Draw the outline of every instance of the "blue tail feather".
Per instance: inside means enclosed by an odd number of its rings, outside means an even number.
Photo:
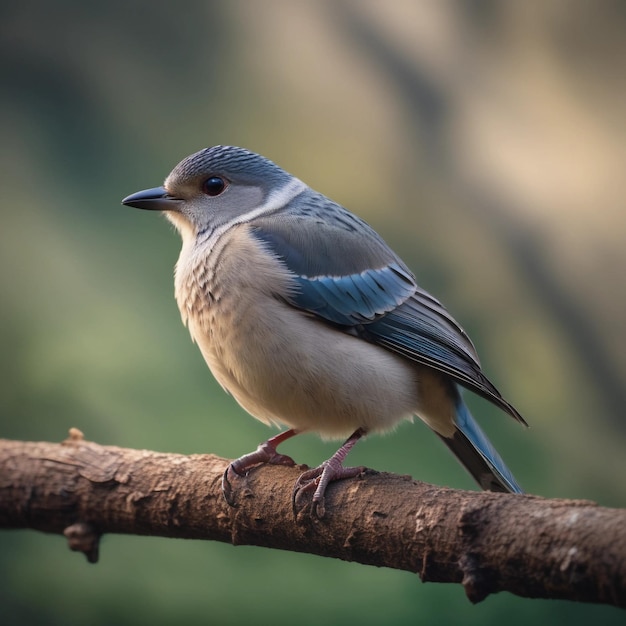
[[[524,493],[500,456],[472,416],[463,401],[459,399],[456,420],[457,431],[451,438],[440,436],[441,438],[484,490],[517,493]]]

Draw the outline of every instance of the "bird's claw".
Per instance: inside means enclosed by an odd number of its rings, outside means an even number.
[[[276,465],[295,466],[295,461],[287,455],[281,454],[277,452],[276,447],[269,442],[264,442],[253,452],[243,456],[229,464],[222,477],[221,487],[223,495],[227,503],[232,507],[237,507],[234,495],[234,490],[232,484],[235,478],[242,478],[247,476],[249,470],[253,467],[264,463]]]
[[[221,487],[224,498],[229,506],[236,507],[237,505],[235,501],[231,479],[232,476],[236,476],[241,477],[242,475],[237,472],[233,467],[233,463],[230,463],[227,467],[222,476]]]
[[[292,505],[294,518],[298,519],[298,502],[301,495],[313,491],[313,496],[311,500],[311,505],[312,515],[318,519],[322,519],[325,514],[325,493],[329,483],[339,480],[356,477],[362,473],[365,469],[364,467],[344,467],[332,458],[317,467],[309,470],[302,473],[296,482],[292,494]]]

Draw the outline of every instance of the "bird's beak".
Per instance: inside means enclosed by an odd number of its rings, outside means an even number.
[[[178,198],[169,195],[163,187],[158,187],[137,192],[123,199],[122,204],[136,208],[148,210],[168,211],[177,210],[177,205],[183,201]]]

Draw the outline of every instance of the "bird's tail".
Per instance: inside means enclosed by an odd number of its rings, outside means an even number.
[[[474,419],[463,401],[458,401],[456,423],[457,430],[451,438],[440,436],[440,437],[484,490],[517,493],[524,493],[500,456]]]

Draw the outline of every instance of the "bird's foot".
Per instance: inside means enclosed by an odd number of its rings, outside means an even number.
[[[222,491],[225,499],[230,506],[236,506],[233,490],[232,482],[238,478],[246,476],[248,470],[255,466],[263,463],[267,463],[276,465],[295,466],[295,461],[287,455],[281,454],[277,452],[277,445],[298,433],[292,429],[273,437],[259,445],[255,451],[242,456],[229,464],[224,473],[222,479]]]
[[[365,433],[364,429],[359,428],[343,444],[332,457],[317,467],[306,471],[296,481],[292,495],[292,502],[294,517],[298,518],[298,500],[300,495],[313,491],[312,504],[312,514],[320,520],[325,515],[325,493],[328,486],[331,482],[348,478],[352,478],[362,473],[366,469],[362,467],[344,467],[343,462],[348,453],[355,444]]]
[[[345,467],[334,457],[332,457],[318,467],[308,470],[301,474],[294,486],[292,501],[294,517],[298,518],[298,501],[301,495],[313,491],[312,503],[312,514],[319,519],[323,518],[325,514],[325,493],[328,486],[331,482],[348,478],[352,478],[361,474],[366,469],[363,467]]]

